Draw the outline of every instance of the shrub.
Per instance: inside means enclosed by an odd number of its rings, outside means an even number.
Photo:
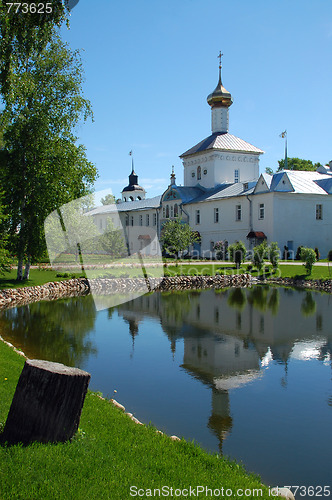
[[[271,263],[274,271],[277,269],[278,269],[279,265],[280,253],[281,253],[279,248],[277,242],[271,242],[270,246],[268,248],[268,256]]]
[[[332,249],[330,250],[329,250],[327,258],[330,263],[332,260]]]
[[[317,247],[316,246],[314,250],[316,255],[316,260],[318,261],[320,258],[320,253]]]
[[[257,269],[259,272],[262,268],[264,263],[264,259],[267,259],[268,249],[266,241],[263,241],[261,244],[254,247],[252,259],[252,263]]]
[[[312,268],[317,259],[316,258],[316,254],[314,249],[310,248],[303,247],[300,254],[301,258],[301,260],[305,263],[303,264],[308,274],[310,275],[312,271]]]
[[[241,264],[245,259],[246,253],[246,248],[243,242],[241,241],[237,241],[239,242],[234,243],[228,247],[230,258],[236,265],[237,268],[239,268]]]

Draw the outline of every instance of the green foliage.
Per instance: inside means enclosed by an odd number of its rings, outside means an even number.
[[[268,249],[267,244],[265,239],[261,244],[254,247],[254,249],[252,259],[252,263],[258,270],[259,271],[263,268],[264,260],[268,258]]]
[[[111,194],[108,194],[103,198],[101,200],[102,205],[110,205],[116,203],[116,201],[115,196]]]
[[[76,144],[77,138],[72,132],[81,119],[85,120],[92,115],[90,104],[82,95],[83,72],[79,52],[70,50],[50,29],[50,38],[41,45],[32,43],[25,51],[13,49],[10,67],[9,90],[3,89],[3,99],[5,106],[2,117],[4,148],[0,157],[1,175],[0,180],[5,190],[4,196],[6,205],[10,207],[10,220],[8,229],[11,236],[12,249],[17,253],[19,260],[18,278],[22,278],[20,269],[25,254],[30,258],[37,258],[45,251],[44,232],[44,221],[48,214],[58,207],[90,192],[97,175],[96,168],[87,160],[84,146]]]
[[[174,220],[168,220],[164,225],[162,229],[161,236],[161,242],[163,250],[169,254],[173,254],[177,257],[179,252],[186,250],[193,243],[198,240],[198,236],[196,232],[192,230],[188,224],[184,223],[178,218]]]
[[[314,250],[315,252],[317,261],[321,260],[320,259],[320,253],[318,248],[316,246]]]
[[[311,274],[312,270],[312,268],[317,259],[316,258],[316,254],[314,249],[310,248],[303,247],[300,256],[302,261],[304,261],[304,266],[309,276]]]
[[[242,262],[244,262],[246,255],[246,248],[243,242],[239,241],[232,244],[228,247],[228,250],[231,261],[235,263],[237,268],[239,268]]]
[[[295,157],[293,158],[287,158],[287,169],[289,170],[316,171],[319,166],[323,166],[318,162],[314,164],[311,160],[306,160]],[[286,160],[282,159],[278,161],[279,166],[277,170],[278,172],[284,170],[285,166],[285,161]]]
[[[271,242],[271,243],[268,248],[268,257],[272,265],[274,271],[278,268],[279,264],[280,256],[280,250],[278,246],[277,242]]]
[[[301,244],[297,249],[296,253],[295,260],[301,260],[301,251],[303,247]]]
[[[332,249],[330,250],[329,250],[327,258],[328,258],[328,262],[332,262]]]
[[[100,238],[100,242],[103,249],[107,254],[111,256],[112,259],[116,259],[127,255],[127,249],[124,238],[122,230],[118,229],[115,229],[114,225],[111,220],[108,220],[106,230]]]
[[[270,167],[266,167],[265,172],[270,175],[274,175],[274,172],[272,168]]]

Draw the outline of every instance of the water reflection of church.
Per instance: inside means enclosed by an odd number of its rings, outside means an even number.
[[[170,342],[172,351],[175,352],[177,341],[183,339],[184,345],[183,367],[186,372],[211,388],[212,392],[211,413],[208,426],[217,436],[222,448],[222,442],[232,427],[232,420],[230,404],[230,395],[233,390],[264,376],[264,371],[273,361],[284,365],[284,374],[280,381],[283,386],[287,383],[287,366],[291,358],[302,359],[316,358],[330,363],[332,358],[332,333],[329,328],[332,318],[332,312],[329,306],[330,297],[326,295],[315,301],[315,295],[310,292],[294,293],[292,290],[262,286],[249,289],[207,290],[201,293],[195,291],[163,294],[157,293],[146,295],[120,306],[119,313],[129,325],[129,330],[134,342],[139,332],[139,325],[145,316],[155,317],[159,321]]]

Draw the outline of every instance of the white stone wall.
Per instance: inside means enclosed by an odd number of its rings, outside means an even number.
[[[221,132],[228,132],[229,126],[229,108],[221,107],[216,107],[212,109],[211,114],[211,127],[212,133]]]
[[[205,152],[200,155],[195,155],[183,161],[184,171],[184,186],[195,186],[199,184],[206,188],[212,188],[219,184],[235,182],[235,170],[239,171],[239,182],[245,182],[252,181],[258,178],[259,174],[259,155],[251,153],[233,153],[221,151],[212,151],[208,153]],[[200,165],[201,169],[201,179],[197,179],[197,170]]]

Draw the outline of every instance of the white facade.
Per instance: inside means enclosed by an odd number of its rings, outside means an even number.
[[[167,220],[179,217],[200,234],[200,244],[195,244],[195,253],[207,257],[214,257],[213,247],[215,242],[227,240],[228,244],[241,240],[250,248],[261,239],[266,239],[268,243],[276,241],[282,252],[286,245],[293,256],[300,245],[319,249],[321,257],[325,257],[332,246],[332,162],[327,166],[319,168],[317,172],[292,171],[279,172],[272,176],[265,174],[259,175],[259,157],[263,151],[228,132],[228,121],[229,107],[232,102],[231,96],[222,85],[220,76],[219,83],[214,92],[208,96],[212,117],[212,134],[181,155],[184,172],[184,186],[177,186],[173,172],[170,185],[160,197],[136,201],[127,201],[115,206],[126,234],[128,250],[132,253],[142,250],[142,237],[147,239],[151,228],[159,237],[163,225]],[[100,231],[106,227],[107,208],[102,207],[91,212]],[[132,171],[129,185],[142,190],[137,184],[137,175]],[[146,246],[144,252],[152,251],[150,246]]]

